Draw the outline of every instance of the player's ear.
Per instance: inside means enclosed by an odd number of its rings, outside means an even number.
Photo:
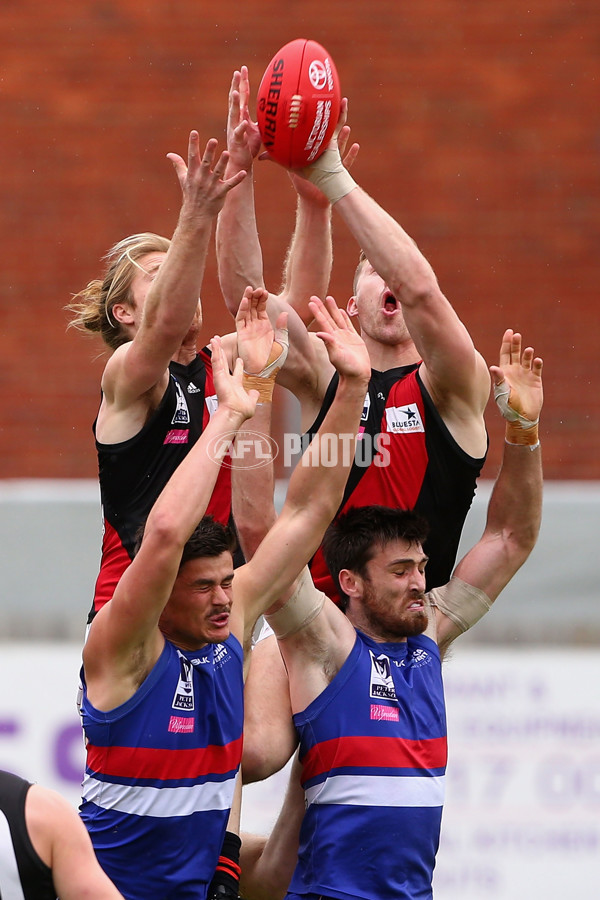
[[[110,314],[113,320],[121,324],[129,325],[134,324],[134,319],[132,310],[129,304],[119,303],[115,303],[111,309]]]
[[[350,317],[354,317],[358,315],[358,308],[357,308],[355,296],[352,296],[348,301],[346,308],[347,313]]]
[[[362,579],[352,571],[347,569],[342,569],[339,573],[338,578],[341,589],[350,599],[358,596],[362,596]]]

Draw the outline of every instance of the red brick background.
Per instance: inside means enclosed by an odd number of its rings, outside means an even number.
[[[166,152],[185,152],[189,129],[198,128],[202,138],[223,137],[227,94],[232,69],[248,64],[255,89],[265,66],[281,44],[300,35],[320,40],[334,56],[350,106],[353,136],[363,147],[355,170],[358,180],[400,220],[431,261],[442,285],[488,361],[493,363],[504,327],[518,328],[545,358],[546,403],[542,431],[547,478],[600,479],[597,303],[600,232],[599,152],[600,6],[583,0],[505,0],[501,3],[456,0],[315,2],[217,2],[150,0],[3,0],[0,22],[0,246],[0,477],[94,477],[96,469],[90,427],[97,405],[101,344],[66,329],[65,302],[100,270],[100,257],[116,239],[141,230],[172,233],[179,207],[179,189]],[[283,171],[264,163],[257,174],[258,214],[269,286],[276,285],[293,218],[294,196]],[[345,304],[357,250],[343,223],[337,222],[332,293]],[[208,332],[229,330],[211,259],[203,292]],[[494,445],[484,474],[492,478],[499,456],[501,428],[490,407],[489,424]]]

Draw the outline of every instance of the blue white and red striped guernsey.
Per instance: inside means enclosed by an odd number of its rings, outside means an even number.
[[[432,897],[431,884],[440,831],[447,757],[446,722],[440,656],[436,643],[424,634],[401,643],[377,643],[357,632],[357,640],[345,664],[323,693],[303,712],[294,716],[300,739],[303,784],[307,806],[301,830],[299,860],[290,887],[290,895],[321,895],[342,900],[425,900]]]
[[[204,898],[218,860],[233,795],[235,777],[241,760],[243,717],[243,658],[240,643],[232,636],[222,644],[210,644],[195,652],[182,652],[168,641],[155,667],[131,699],[110,712],[101,712],[90,705],[84,685],[82,716],[87,743],[87,762],[80,810],[102,867],[128,900],[166,900],[171,897],[186,900]]]

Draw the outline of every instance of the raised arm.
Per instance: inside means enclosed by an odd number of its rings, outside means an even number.
[[[278,294],[269,293],[268,312],[273,326],[282,311],[289,311],[290,353],[278,381],[297,396],[303,406],[304,417],[307,425],[314,420],[333,370],[326,355],[307,332],[301,316],[311,318],[307,303],[312,295],[325,297],[331,270],[331,218],[329,204],[320,192],[305,182],[299,189],[295,228],[285,262],[283,284]],[[230,177],[242,169],[250,174],[228,197],[217,220],[216,241],[220,286],[228,309],[235,317],[245,286],[264,287],[262,250],[259,242],[255,212],[252,166],[261,144],[258,126],[251,118],[248,110],[249,88],[247,67],[234,73],[230,89],[227,128],[227,141],[230,154],[227,172]],[[301,180],[297,177],[292,179],[297,187]]]
[[[290,172],[290,177],[298,196],[295,231],[286,257],[283,283],[279,297],[295,310],[307,327],[312,321],[312,313],[309,306],[309,300],[313,294],[322,297],[326,294],[332,268],[331,215],[331,205],[321,190],[294,172]],[[346,150],[350,135],[350,127],[344,124],[338,137],[338,146],[345,168],[350,169],[359,153],[359,144],[355,142]],[[319,240],[314,239],[315,234],[325,236]],[[329,232],[329,240],[324,239]]]
[[[211,344],[213,355],[213,372],[219,405],[203,433],[174,473],[152,508],[146,523],[139,551],[119,582],[112,600],[98,614],[92,624],[84,650],[84,664],[90,699],[99,708],[113,708],[133,694],[162,651],[164,640],[158,627],[159,620],[171,593],[179,568],[184,545],[205,513],[223,459],[232,439],[242,422],[253,414],[257,396],[255,392],[247,393],[242,386],[242,361],[237,362],[233,375],[229,374],[219,338],[214,338]]]
[[[308,301],[313,294],[322,297],[326,295],[331,269],[332,255],[331,246],[330,205],[322,193],[299,184],[299,180],[292,179],[298,190],[298,201],[295,230],[288,251],[284,268],[284,283],[278,295],[272,295],[272,304],[279,298],[307,309]],[[229,311],[235,316],[246,285],[264,286],[262,252],[258,236],[255,212],[253,178],[248,177],[238,191],[232,192],[218,218],[216,237],[220,284]],[[227,172],[230,176],[241,170],[250,172],[261,145],[261,138],[257,123],[251,119],[248,106],[250,89],[247,67],[243,67],[234,73],[230,87],[227,126],[227,143],[230,156]]]
[[[434,271],[411,237],[386,211],[357,184],[342,163],[335,134],[329,146],[312,165],[302,170],[302,174],[325,193],[337,212],[344,220],[365,254],[369,263],[385,282],[395,300],[400,303],[406,324],[419,355],[423,359],[422,376],[440,411],[460,420],[473,413],[481,417],[489,394],[489,377],[484,362],[475,349],[469,333],[440,289]],[[344,101],[338,131],[345,121],[348,101]]]
[[[320,429],[293,472],[282,512],[249,563],[237,570],[235,583],[236,595],[242,598],[246,615],[251,622],[272,605],[283,600],[292,585],[319,545],[324,531],[338,509],[350,466],[353,460],[359,420],[370,374],[370,364],[364,343],[355,331],[346,314],[335,305],[333,298],[327,298],[325,304],[315,298],[311,303],[312,311],[321,330],[316,334],[325,342],[331,360],[340,374],[339,389]]]
[[[300,829],[305,810],[305,796],[300,781],[301,767],[296,756],[290,771],[290,775],[285,797],[280,813],[269,837],[246,833],[242,834],[242,842],[241,863],[242,873],[240,885],[245,900],[282,900],[285,896],[297,861]]]
[[[119,304],[112,307],[112,315],[124,324],[135,327],[133,340],[119,348],[110,359],[105,370],[102,386],[108,404],[120,410],[134,403],[164,379],[168,364],[196,322],[197,327],[190,335],[194,353],[199,321],[199,298],[212,227],[227,193],[244,179],[246,173],[239,171],[229,178],[224,178],[228,157],[227,151],[217,155],[217,140],[209,140],[201,157],[198,133],[193,130],[190,134],[187,165],[177,154],[169,154],[180,181],[183,197],[178,223],[166,256],[160,265],[156,262],[147,270],[140,266],[141,290],[145,295],[141,311],[130,305]]]
[[[273,496],[274,488],[271,429],[272,396],[276,377],[287,356],[288,340],[286,324],[287,316],[284,312],[279,318],[277,333],[273,330],[267,311],[268,294],[265,289],[253,290],[246,288],[236,318],[236,325],[238,354],[243,363],[245,387],[257,389],[259,396],[254,416],[246,421],[237,433],[232,461],[232,511],[241,548],[246,559],[250,559],[276,518]]]
[[[261,139],[257,123],[251,120],[248,107],[249,84],[247,67],[243,66],[240,71],[236,70],[233,75],[228,98],[227,141],[229,156],[227,175],[232,176],[241,171],[246,171],[248,175],[236,191],[231,193],[218,216],[216,230],[216,247],[220,286],[229,312],[235,317],[246,286],[264,287],[262,251],[259,240],[255,212],[253,170],[254,161],[260,149]]]
[[[542,467],[537,425],[543,401],[542,376],[542,361],[530,346],[522,351],[520,334],[508,329],[504,334],[500,354],[500,365],[491,367],[498,404],[507,421],[502,464],[489,501],[485,530],[480,540],[457,565],[453,577],[483,592],[492,603],[529,556],[537,540],[541,521],[542,505]],[[458,608],[458,614],[452,618],[443,613],[438,613],[438,641],[442,649],[464,630],[461,624],[462,613]]]

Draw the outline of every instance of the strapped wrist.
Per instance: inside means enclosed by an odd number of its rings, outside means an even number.
[[[522,426],[519,422],[512,422],[508,421],[506,424],[505,435],[505,442],[514,445],[529,446],[532,450],[537,448],[539,445],[538,423],[532,423],[527,427]]]
[[[303,170],[303,175],[324,194],[332,205],[354,189],[357,185],[347,169],[343,165],[337,148],[327,148],[312,165]]]

